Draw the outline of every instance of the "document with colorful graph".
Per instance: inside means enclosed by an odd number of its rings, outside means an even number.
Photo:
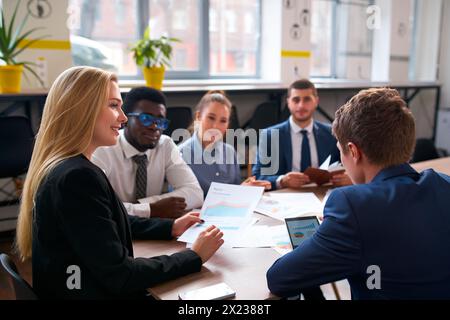
[[[313,213],[321,216],[323,211],[323,206],[321,202],[314,193],[295,193],[273,192],[269,192],[263,196],[255,209],[256,212],[284,222],[284,218],[300,216]]]
[[[247,226],[251,224],[252,220],[252,214],[261,198],[264,191],[264,187],[259,187],[223,184],[214,182],[211,185],[201,211],[200,216],[205,222],[202,224],[197,224],[188,229],[184,234],[179,237],[178,241],[189,243],[193,243],[196,239],[199,233],[211,225],[217,226],[224,234],[224,246],[228,247],[232,247],[237,244]]]

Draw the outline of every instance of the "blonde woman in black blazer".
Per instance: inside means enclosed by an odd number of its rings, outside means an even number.
[[[197,214],[191,213],[175,220],[153,218],[147,219],[129,216],[103,172],[89,160],[96,147],[116,144],[118,130],[127,119],[121,110],[122,100],[115,75],[99,69],[88,67],[74,67],[61,74],[50,89],[44,111],[24,189],[17,229],[17,247],[23,260],[32,258],[33,287],[39,298],[87,299],[138,298],[146,296],[146,287],[198,271],[223,243],[222,232],[213,226],[199,236],[192,248],[172,255],[147,258],[133,258],[132,237],[144,239],[170,239],[180,235],[194,223],[201,222]]]

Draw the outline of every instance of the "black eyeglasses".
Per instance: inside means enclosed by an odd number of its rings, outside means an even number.
[[[133,116],[138,117],[138,118],[140,122],[143,126],[148,127],[154,124],[156,124],[157,129],[164,130],[165,130],[169,127],[170,120],[163,118],[156,117],[146,113],[128,113],[127,116]]]

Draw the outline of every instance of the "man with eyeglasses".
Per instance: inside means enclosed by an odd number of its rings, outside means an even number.
[[[131,90],[125,97],[123,109],[128,118],[128,122],[123,130],[120,130],[120,136],[118,142],[115,146],[98,148],[92,157],[92,161],[104,170],[110,182],[118,195],[123,202],[129,214],[144,217],[157,217],[176,218],[191,209],[201,207],[203,200],[203,192],[195,176],[181,157],[175,144],[170,137],[161,134],[168,127],[169,121],[166,117],[166,99],[163,93],[155,89],[147,87],[139,87]],[[163,193],[166,180],[173,191],[167,193]]]

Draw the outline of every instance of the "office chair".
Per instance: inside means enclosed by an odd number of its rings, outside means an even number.
[[[229,122],[228,129],[232,130],[236,130],[241,128],[240,123],[238,117],[237,111],[237,107],[234,105],[232,105],[231,110],[231,112]],[[226,141],[228,143],[229,143],[237,150],[238,139],[234,139],[234,141]],[[226,135],[224,138],[224,142],[226,138]]]
[[[4,254],[0,254],[0,264],[7,274],[14,291],[15,296],[16,300],[36,300],[38,299],[36,295],[31,287],[20,275],[17,270],[17,268],[14,263],[8,255]]]
[[[229,125],[229,129],[233,129],[235,130],[241,128],[240,123],[238,117],[237,111],[237,107],[234,105],[232,105],[230,118]]]
[[[264,102],[259,104],[256,109],[250,121],[249,122],[248,127],[257,130],[264,129],[279,123],[279,109],[278,105],[274,102]]]
[[[289,118],[291,114],[289,109],[287,105],[285,105],[285,106],[281,112],[280,111],[279,120],[280,123],[285,121]]]
[[[0,117],[0,148],[2,156],[0,158],[0,178],[12,178],[16,185],[16,193],[21,189],[21,181],[18,177],[27,171],[33,150],[34,134],[29,119],[22,116],[8,116],[6,117]],[[13,202],[17,202],[19,194],[10,193],[6,187],[10,184],[11,180],[10,179],[7,183],[0,187],[0,192],[4,194]],[[8,203],[8,201],[1,201],[2,204]]]
[[[432,140],[424,138],[420,138],[416,140],[416,144],[415,148],[411,162],[417,162],[435,159],[446,155],[446,152],[441,151],[441,155],[438,150],[435,146]]]
[[[246,125],[246,130],[256,130],[256,145],[250,145],[246,140],[246,153],[245,157],[246,165],[246,173],[247,177],[252,176],[252,159],[256,158],[257,147],[259,142],[259,130],[267,128],[276,124],[279,122],[279,107],[275,102],[268,101],[258,104],[251,118]]]
[[[177,107],[171,107],[167,108],[167,117],[170,121],[169,126],[163,133],[171,137],[173,132],[177,129],[187,129],[191,124],[193,119],[192,110],[189,106],[179,106]],[[175,141],[176,144],[182,141]]]

